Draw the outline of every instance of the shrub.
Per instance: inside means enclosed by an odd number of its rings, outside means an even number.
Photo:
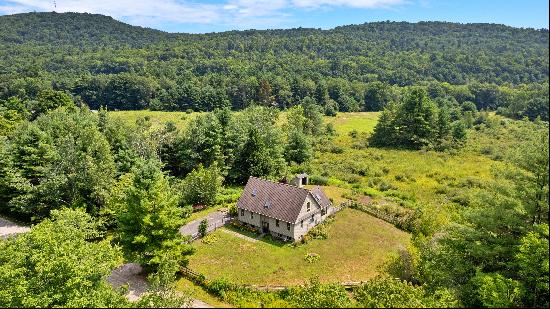
[[[218,237],[217,236],[213,234],[209,234],[202,238],[202,242],[208,245],[215,243],[218,239]]]
[[[345,289],[341,284],[321,284],[318,279],[313,279],[309,284],[303,287],[292,287],[280,293],[283,298],[291,303],[293,307],[310,308],[345,308],[351,306],[351,302]]]
[[[208,168],[204,168],[201,164],[194,170],[188,174],[183,182],[178,184],[182,187],[178,189],[183,193],[182,199],[184,204],[203,204],[209,206],[215,204],[217,195],[221,187],[223,179],[220,175],[218,168],[214,165]]]
[[[228,280],[224,278],[220,278],[212,281],[206,284],[206,289],[211,293],[218,296],[223,298],[225,293],[236,288],[235,284],[232,283]]]
[[[198,231],[201,237],[205,237],[207,233],[208,223],[207,219],[203,219],[200,223],[198,229]]]
[[[304,257],[304,258],[308,263],[312,263],[316,262],[320,260],[320,258],[319,254],[315,253],[307,253]]]
[[[309,179],[310,184],[325,186],[328,185],[328,181],[329,181],[327,177],[319,176],[315,175],[311,175]]]
[[[237,208],[235,203],[233,203],[228,206],[228,212],[230,216],[237,216],[238,214],[238,208]]]
[[[330,149],[329,151],[332,153],[337,154],[342,154],[344,152],[344,148],[340,146],[333,145]]]

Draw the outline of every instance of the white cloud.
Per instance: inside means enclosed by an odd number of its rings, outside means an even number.
[[[367,9],[370,8],[387,8],[395,5],[402,4],[406,2],[405,0],[293,0],[292,2],[296,7],[307,8],[317,8],[325,6],[342,6]]]
[[[86,12],[107,15],[133,24],[154,27],[167,23],[178,24],[190,24],[229,25],[234,28],[263,27],[281,25],[291,17],[293,9],[315,9],[339,6],[362,8],[385,8],[404,3],[408,0],[226,0],[216,3],[202,3],[198,0],[60,0],[56,0],[56,7],[54,7],[54,0],[0,0],[0,14],[10,14],[33,11],[80,12]]]
[[[180,2],[173,0],[164,0],[144,1],[122,0],[111,1],[107,0],[56,0],[56,7],[54,7],[53,0],[9,0],[2,11],[6,12],[13,11],[17,8],[17,11],[24,11],[20,8],[26,8],[25,12],[34,10],[39,11],[74,12],[84,12],[108,15],[118,19],[125,18],[129,20],[141,20],[160,21],[182,23],[212,23],[217,21],[221,18],[219,7],[214,5]]]

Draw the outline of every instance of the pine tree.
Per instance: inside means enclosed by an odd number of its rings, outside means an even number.
[[[179,267],[187,263],[186,256],[192,253],[192,249],[183,243],[184,240],[178,229],[184,224],[178,206],[178,195],[173,193],[167,179],[161,171],[158,162],[150,161],[139,162],[132,171],[132,181],[124,191],[119,200],[114,202],[122,204],[116,209],[121,209],[118,218],[118,230],[120,242],[129,259],[137,261],[150,270],[155,271],[162,269],[166,272],[165,266],[169,266],[169,273],[175,274]]]

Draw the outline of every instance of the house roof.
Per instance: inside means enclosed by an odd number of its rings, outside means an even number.
[[[273,182],[250,176],[248,181],[237,203],[237,207],[243,209],[269,217],[292,223],[296,223],[306,197],[310,194],[317,200],[322,207],[330,204],[330,202],[318,186],[310,192],[309,190],[282,183]]]
[[[331,204],[330,200],[328,198],[319,186],[315,186],[310,192],[312,195],[317,201],[322,208],[330,206]]]

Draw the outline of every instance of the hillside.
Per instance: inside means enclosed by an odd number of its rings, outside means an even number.
[[[0,100],[15,95],[32,100],[41,89],[50,88],[66,91],[93,108],[103,105],[113,109],[207,110],[227,106],[238,110],[256,103],[286,108],[309,96],[325,107],[342,111],[378,110],[384,106],[370,101],[375,94],[367,95],[366,90],[384,88],[398,96],[405,86],[430,84],[438,91],[454,97],[458,102],[473,101],[481,108],[495,109],[512,105],[505,97],[509,89],[521,84],[548,83],[549,30],[522,29],[495,24],[463,24],[443,22],[378,22],[339,27],[330,30],[306,29],[233,31],[207,34],[174,34],[128,25],[102,15],[71,13],[28,13],[0,17]],[[469,85],[466,91],[456,85]]]
[[[97,47],[108,47],[125,46],[140,47],[149,43],[157,42],[169,36],[168,34],[161,31],[129,25],[115,20],[111,17],[97,14],[79,13],[29,13],[10,15],[0,17],[0,28],[3,29],[0,35],[0,43],[5,44],[35,44],[41,46],[46,46],[75,45],[83,45],[93,49],[93,45],[105,45]]]

